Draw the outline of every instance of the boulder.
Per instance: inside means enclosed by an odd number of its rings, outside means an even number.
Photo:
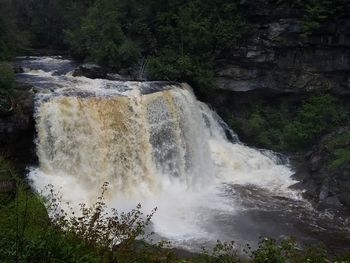
[[[73,76],[82,76],[93,79],[102,79],[106,78],[107,74],[106,70],[105,70],[101,67],[95,64],[87,63],[89,64],[84,64],[79,66],[73,73]]]
[[[105,79],[115,81],[130,81],[135,79],[128,75],[124,75],[116,73],[112,73],[107,70],[106,69],[95,64],[87,63],[89,64],[84,64],[79,66],[78,68],[74,70],[73,75],[73,76],[77,77],[82,76],[93,79]]]

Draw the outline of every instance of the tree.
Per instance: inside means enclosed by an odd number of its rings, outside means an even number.
[[[21,45],[22,41],[16,25],[16,21],[15,16],[13,2],[10,0],[0,0],[0,60],[9,60],[15,53]]]

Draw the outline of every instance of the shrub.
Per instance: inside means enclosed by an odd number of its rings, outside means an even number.
[[[81,215],[75,215],[73,211],[72,216],[70,216],[61,209],[61,205],[57,196],[51,187],[50,193],[51,193],[48,200],[50,205],[49,209],[49,213],[52,214],[54,224],[63,229],[79,237],[89,246],[96,246],[105,249],[118,247],[118,250],[126,250],[130,249],[137,239],[143,238],[145,234],[145,229],[150,223],[152,217],[156,210],[155,208],[149,215],[143,215],[140,204],[138,204],[136,208],[126,213],[120,213],[115,209],[109,210],[104,200],[104,195],[107,189],[108,184],[105,183],[102,188],[102,193],[97,202],[92,207],[88,207],[84,204],[80,204],[80,211]]]
[[[305,38],[309,36],[321,27],[324,23],[328,21],[334,17],[340,17],[347,14],[349,12],[350,8],[349,2],[346,0],[280,0],[277,2],[286,2],[292,6],[302,10],[303,14],[301,18],[302,26],[302,32],[301,36]]]
[[[345,129],[346,130],[339,130],[341,131],[334,134],[334,133],[322,140],[321,144],[325,146],[327,149],[329,153],[328,160],[327,159],[328,164],[328,168],[333,170],[342,167],[343,165],[347,165],[350,164],[350,131]]]
[[[12,201],[0,204],[0,262],[47,263],[53,262],[96,263],[181,263],[234,263],[238,262],[267,263],[283,263],[288,262],[292,263],[307,262],[313,263],[332,262],[333,258],[328,255],[322,246],[313,246],[302,249],[291,239],[286,239],[279,242],[269,238],[262,239],[257,249],[252,249],[249,245],[245,251],[249,258],[244,258],[238,254],[233,242],[217,242],[216,246],[210,251],[204,249],[202,253],[185,260],[175,256],[170,249],[165,249],[167,242],[161,242],[155,245],[142,241],[142,237],[146,237],[145,228],[149,225],[155,209],[148,215],[142,215],[140,204],[130,212],[120,213],[115,210],[108,210],[103,197],[107,184],[102,187],[102,194],[91,208],[81,204],[81,214],[67,213],[63,210],[59,195],[54,192],[53,187],[49,188],[50,195],[44,200],[34,193],[22,182],[18,181],[18,192]],[[336,257],[337,262],[349,262],[349,254]]]
[[[285,127],[283,131],[290,146],[296,149],[306,147],[315,143],[320,136],[328,132],[335,127],[343,124],[343,122],[347,120],[348,113],[338,105],[336,99],[330,95],[327,94],[323,95],[316,95],[312,96],[305,101],[303,103],[301,107],[298,111],[295,119]]]
[[[218,240],[212,251],[209,251],[205,248],[202,249],[202,253],[198,257],[196,262],[209,263],[236,263],[240,262],[240,259],[238,255],[237,251],[234,246],[234,242],[233,241],[229,242],[222,242]]]
[[[325,249],[322,245],[314,245],[308,246],[303,249],[291,238],[287,238],[282,240],[278,243],[275,239],[269,238],[262,238],[257,249],[256,250],[252,250],[249,245],[246,251],[254,263],[283,263],[287,262],[294,263],[304,262],[315,263],[330,262],[331,258],[327,253]]]
[[[5,159],[4,157],[0,155],[0,179],[9,179],[13,177],[14,169],[10,162]]]
[[[44,200],[19,182],[16,198],[12,202],[0,204],[0,262],[86,262],[90,263],[101,262],[145,262],[166,262],[173,256],[169,251],[163,250],[164,242],[153,246],[141,240],[146,237],[145,228],[149,224],[155,210],[148,215],[143,215],[140,204],[130,212],[120,213],[116,210],[108,210],[103,196],[107,188],[107,183],[102,187],[102,194],[94,206],[88,207],[82,204],[80,214],[68,213],[63,210],[60,196],[54,192],[52,187],[49,188],[50,195]]]

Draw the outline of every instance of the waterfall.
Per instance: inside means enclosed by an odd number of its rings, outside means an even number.
[[[157,206],[159,210],[153,220],[155,232],[164,237],[177,240],[220,238],[212,228],[215,224],[208,225],[220,214],[233,215],[244,208],[238,195],[229,197],[226,191],[233,191],[230,186],[255,186],[272,196],[282,196],[295,197],[296,193],[288,188],[296,182],[290,178],[292,171],[272,154],[249,147],[239,142],[238,138],[227,126],[218,115],[205,104],[197,100],[189,85],[164,82],[123,82],[72,76],[69,70],[64,71],[64,67],[71,69],[70,61],[52,58],[41,58],[32,60],[27,66],[32,68],[22,75],[26,82],[36,85],[36,104],[37,154],[39,158],[39,166],[30,169],[29,178],[37,191],[45,191],[45,186],[51,184],[61,192],[64,201],[77,204],[83,202],[92,204],[100,192],[100,188],[104,182],[110,182],[107,199],[111,206],[121,209],[131,209],[138,201],[142,203],[146,212]],[[45,67],[40,64],[50,65]]]
[[[54,96],[38,104],[36,116],[38,138],[37,145],[41,171],[49,176],[59,174],[69,177],[73,177],[90,191],[99,190],[96,186],[108,181],[114,193],[124,195],[132,195],[140,191],[146,194],[161,191],[164,180],[177,180],[191,187],[203,182],[205,177],[213,176],[213,164],[208,145],[201,143],[209,137],[202,115],[201,109],[188,87],[184,85],[180,87],[168,88],[161,91],[145,94],[136,92],[128,96],[115,95],[98,97],[94,96],[81,97],[77,96]]]

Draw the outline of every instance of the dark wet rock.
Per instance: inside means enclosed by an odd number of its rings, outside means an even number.
[[[219,88],[232,91],[247,91],[257,89],[272,89],[284,92],[305,92],[326,89],[338,94],[350,94],[350,17],[338,18],[330,21],[306,39],[301,37],[302,29],[300,10],[294,9],[287,5],[277,1],[253,0],[245,0],[240,2],[248,19],[249,29],[249,35],[231,54],[227,54],[227,58],[217,70],[216,75]]]
[[[32,91],[31,87],[19,86],[13,91],[11,96],[14,98],[16,105],[15,109],[9,113],[0,115],[0,148],[1,154],[3,154],[22,165],[24,170],[24,166],[29,164],[35,162],[35,151],[34,138],[35,130],[33,117],[34,105],[34,94]],[[4,96],[4,94],[0,95],[0,96]]]
[[[107,74],[107,72],[101,67],[95,64],[82,64],[84,65],[80,65],[73,73],[73,76],[82,76],[93,79],[102,79],[106,78]]]
[[[335,196],[331,197],[329,197],[325,199],[320,201],[317,207],[322,210],[325,209],[341,209],[343,206],[339,200],[339,198]]]
[[[11,94],[7,93],[8,92],[1,91],[0,94],[1,103],[0,106],[0,116],[4,117],[13,114],[13,113],[16,108],[17,107],[16,102]]]
[[[105,79],[115,81],[128,81],[136,79],[128,75],[124,75],[110,72],[104,68],[99,66],[95,64],[87,63],[89,64],[84,64],[79,66],[78,68],[74,70],[73,75],[74,76],[82,76],[93,79]]]
[[[320,204],[323,207],[326,203],[329,207],[333,205],[337,207],[341,204],[346,209],[350,209],[350,126],[346,126],[340,128],[333,132],[325,136],[321,139],[319,144],[315,145],[313,149],[304,156],[296,170],[295,178],[301,181],[293,187],[297,189],[305,190],[305,196]]]
[[[24,73],[25,71],[23,67],[19,65],[14,64],[13,67],[14,72],[17,73]]]
[[[151,81],[147,82],[142,82],[141,89],[141,93],[145,95],[147,94],[151,94],[157,92],[171,89],[174,87],[182,88],[181,87],[185,84],[178,83],[180,82],[162,81]]]
[[[350,207],[350,194],[348,193],[344,193],[346,192],[339,194],[339,200],[341,200],[341,201],[346,207]]]
[[[317,155],[313,156],[310,160],[310,170],[313,172],[320,170],[322,167],[322,155]]]
[[[118,81],[129,81],[133,79],[130,76],[117,74],[118,73],[108,73],[105,78],[109,80]]]
[[[32,118],[33,113],[34,95],[30,89],[26,87],[22,89],[16,89],[11,95],[5,94],[0,94],[0,96],[5,97],[4,99],[8,98],[9,104],[8,109],[2,109],[0,116],[0,134],[10,134],[20,132],[27,130]]]

